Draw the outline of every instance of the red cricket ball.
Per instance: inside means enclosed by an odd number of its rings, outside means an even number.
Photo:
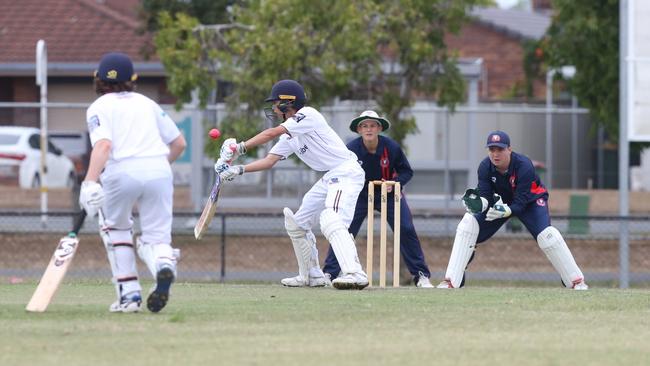
[[[209,136],[213,139],[218,139],[221,135],[221,133],[218,129],[214,128],[209,131]]]

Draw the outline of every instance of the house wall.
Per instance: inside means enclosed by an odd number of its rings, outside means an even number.
[[[55,103],[82,103],[87,105],[77,107],[59,108],[52,107],[48,108],[48,130],[85,130],[85,113],[87,106],[96,99],[91,78],[59,78],[53,77],[48,79],[48,102]],[[0,101],[23,102],[40,102],[40,90],[32,77],[16,77],[14,78],[1,78],[0,87],[6,86],[0,96]],[[0,125],[12,125],[36,127],[40,127],[40,108],[17,108],[0,108]],[[165,97],[160,86],[161,79],[144,78],[137,83],[137,91],[156,101],[162,96]]]
[[[484,76],[479,85],[481,99],[502,99],[511,95],[518,82],[522,88],[525,78],[523,67],[523,50],[521,40],[514,35],[510,36],[503,32],[484,25],[473,23],[467,23],[457,35],[449,34],[445,37],[449,50],[456,53],[460,57],[474,57],[483,58]],[[545,94],[542,82],[535,82],[534,96],[543,99]]]

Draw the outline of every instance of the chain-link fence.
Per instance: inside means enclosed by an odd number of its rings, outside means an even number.
[[[295,275],[297,268],[292,246],[284,230],[284,221],[281,214],[216,214],[208,232],[200,242],[193,238],[193,228],[199,213],[187,213],[174,216],[174,246],[181,249],[182,257],[179,266],[180,281],[277,281],[286,276]],[[553,216],[553,223],[563,234],[579,265],[592,285],[617,286],[620,274],[619,225],[626,221],[630,233],[629,254],[629,280],[632,286],[650,286],[650,217],[623,218],[600,216]],[[2,241],[0,260],[0,277],[11,281],[34,280],[40,277],[59,239],[72,226],[72,214],[68,212],[50,212],[45,225],[39,212],[34,211],[0,212],[0,237]],[[559,285],[559,277],[531,236],[517,221],[511,220],[493,238],[477,247],[476,255],[467,273],[468,284],[478,284],[485,281],[496,281],[500,283],[524,282]],[[429,215],[415,214],[414,221],[434,283],[442,278],[448,261],[459,215]],[[70,278],[110,278],[110,271],[96,221],[87,219],[80,233],[80,247],[68,274]],[[356,240],[360,260],[365,266],[366,252],[365,225]],[[327,243],[320,234],[317,238],[321,264],[327,252]],[[388,233],[388,271],[392,271],[392,234]],[[142,277],[150,278],[146,268],[140,263],[139,270]],[[379,251],[375,249],[374,267],[378,269]],[[379,217],[375,221],[376,243],[378,243]],[[402,280],[409,276],[403,273]]]

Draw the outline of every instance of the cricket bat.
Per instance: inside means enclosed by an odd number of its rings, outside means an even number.
[[[222,180],[219,174],[215,174],[215,182],[212,188],[211,192],[205,205],[201,215],[195,226],[194,231],[195,239],[200,240],[205,232],[206,232],[214,216],[217,206],[216,202],[217,202],[220,190],[222,184]]]
[[[85,210],[82,210],[77,217],[72,229],[67,236],[60,240],[48,265],[31,299],[26,307],[26,311],[33,312],[44,312],[52,300],[57,290],[65,275],[78,247],[79,242],[77,236],[86,216]]]
[[[222,179],[218,173],[215,176],[215,182],[212,188],[211,192],[205,205],[201,215],[195,226],[194,231],[195,239],[200,240],[209,227],[210,224],[214,216],[217,207],[216,202],[217,202],[222,183]],[[230,145],[230,149],[234,152],[236,149],[236,145],[232,144],[234,145]],[[226,161],[226,164],[230,165],[233,159]]]

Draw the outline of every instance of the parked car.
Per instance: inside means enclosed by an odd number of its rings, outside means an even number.
[[[40,167],[41,162],[40,139],[40,130],[36,128],[12,126],[0,126],[0,182],[7,184],[16,184],[22,188],[35,188],[41,186]],[[48,150],[46,159],[47,173],[47,186],[53,188],[72,187],[75,183],[76,177],[73,162],[63,154],[61,149],[48,140]]]
[[[50,139],[56,147],[60,148],[66,156],[72,160],[77,178],[77,183],[81,183],[85,176],[89,164],[90,154],[92,150],[92,147],[88,133],[85,131],[49,131],[48,135]]]

